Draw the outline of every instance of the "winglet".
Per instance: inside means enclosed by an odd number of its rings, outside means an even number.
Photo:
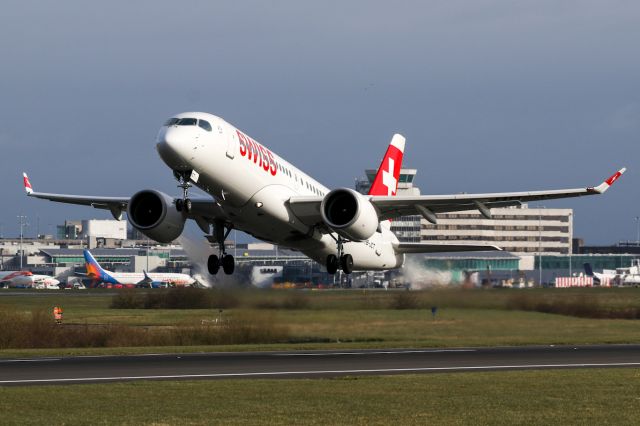
[[[623,175],[627,168],[623,168],[611,176],[595,188],[588,188],[588,189],[600,194],[604,193],[609,187]]]
[[[23,181],[25,190],[28,195],[31,195],[33,192],[32,186],[26,173],[23,172]]]

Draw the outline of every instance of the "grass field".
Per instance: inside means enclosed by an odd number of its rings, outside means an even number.
[[[640,307],[640,292],[635,289],[521,290],[517,291],[447,290],[420,292],[350,291],[278,291],[274,292],[252,291],[217,295],[229,309],[121,309],[110,308],[114,298],[101,292],[0,293],[0,315],[10,327],[0,328],[0,348],[11,330],[22,325],[21,335],[39,335],[38,346],[10,347],[0,351],[0,357],[54,355],[357,348],[482,346],[493,345],[620,343],[640,343],[640,322],[632,319],[611,319],[620,313],[632,318]],[[637,411],[640,406],[640,369],[584,369],[574,370],[510,371],[316,379],[236,380],[144,382],[0,388],[1,424],[306,424],[584,424],[637,424]],[[144,346],[145,336],[159,332],[192,333],[219,318],[229,322],[250,318],[249,328],[267,333],[278,330],[271,340],[255,341],[265,337],[259,333],[242,344],[207,345],[195,344],[180,345]],[[66,334],[65,330],[102,330],[109,331],[100,335],[104,346],[52,348],[47,339]],[[65,327],[51,326],[48,312],[54,304],[65,308]],[[435,318],[431,317],[431,306],[439,307]],[[109,343],[110,334],[124,333]],[[566,314],[549,313],[557,310]]]
[[[160,352],[232,350],[253,350],[394,347],[422,347],[551,344],[636,343],[640,341],[640,326],[636,320],[607,318],[611,312],[634,312],[640,308],[640,292],[636,289],[589,289],[563,290],[544,289],[515,291],[495,290],[438,290],[422,292],[342,291],[249,291],[218,295],[221,304],[237,306],[221,312],[217,309],[111,309],[113,297],[99,291],[81,292],[34,293],[5,296],[0,291],[0,314],[12,312],[29,316],[40,311],[43,321],[49,321],[47,312],[56,304],[65,308],[65,323],[89,330],[106,326],[112,327],[121,334],[112,340],[100,334],[98,343],[82,344],[76,349],[70,347],[47,350],[47,335],[42,336],[38,343],[4,344],[0,331],[0,356],[61,353],[74,354]],[[262,329],[242,339],[213,339],[209,336],[183,339],[152,338],[158,331],[173,331],[173,337],[184,329],[190,333],[220,318],[226,321],[250,318],[249,328],[254,329],[259,325]],[[570,307],[582,316],[592,314],[597,318],[536,312],[540,305],[544,309]],[[24,336],[30,334],[31,329],[43,330],[42,324],[25,328]],[[438,306],[438,313],[434,319],[431,314],[430,306]],[[211,328],[205,333],[217,333],[216,329]],[[214,347],[205,342],[219,342]],[[144,344],[158,347],[143,348]]]
[[[0,409],[3,424],[92,424],[162,425],[177,424],[351,424],[373,425],[402,424],[496,424],[629,425],[638,424],[638,408],[640,404],[640,369],[584,369],[580,370],[562,370],[458,373],[325,379],[267,380],[233,380],[166,382],[144,382],[86,385],[17,387],[0,388]],[[64,409],[59,408],[64,400]]]

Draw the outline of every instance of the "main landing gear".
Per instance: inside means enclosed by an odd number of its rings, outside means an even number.
[[[213,237],[217,243],[219,248],[220,256],[213,254],[209,256],[207,264],[208,270],[210,274],[215,275],[219,270],[221,266],[225,274],[229,275],[233,273],[235,268],[235,264],[234,257],[231,255],[226,253],[224,242],[231,231],[233,227],[225,227],[224,222],[216,222],[214,225],[214,233]]]
[[[187,213],[190,213],[192,209],[192,202],[188,196],[189,189],[192,185],[189,180],[190,180],[190,173],[184,172],[174,171],[174,176],[180,183],[177,187],[182,188],[183,192],[183,198],[175,201],[176,208],[179,212],[184,211]]]
[[[336,241],[338,249],[337,256],[332,254],[327,256],[326,264],[327,272],[330,274],[335,274],[339,268],[342,268],[343,272],[350,275],[353,271],[353,257],[349,254],[343,254],[344,249],[343,248],[344,241],[339,235]]]

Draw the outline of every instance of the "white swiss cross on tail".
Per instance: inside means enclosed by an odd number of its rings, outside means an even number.
[[[369,195],[378,196],[392,196],[396,194],[402,162],[405,143],[405,138],[399,134],[395,134],[392,139],[378,170],[369,192]]]
[[[388,171],[384,170],[382,172],[382,181],[383,185],[387,187],[387,196],[395,195],[397,188],[397,180],[394,176],[394,170],[395,172],[394,163],[394,159],[389,157],[388,162]]]

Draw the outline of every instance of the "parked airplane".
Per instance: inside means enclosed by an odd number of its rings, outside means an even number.
[[[335,273],[340,267],[346,274],[356,270],[380,270],[397,268],[403,265],[405,253],[499,250],[496,246],[440,243],[401,243],[391,231],[389,220],[400,216],[420,214],[431,223],[437,223],[437,213],[470,210],[478,210],[484,217],[491,218],[490,208],[518,205],[522,202],[602,194],[625,172],[623,168],[596,187],[529,192],[412,196],[396,196],[397,187],[406,138],[398,134],[393,136],[368,195],[362,195],[349,188],[329,189],[221,118],[202,112],[187,112],[172,117],[161,127],[155,144],[161,158],[172,171],[182,190],[182,197],[175,198],[156,190],[142,190],[130,197],[109,197],[83,196],[34,192],[26,174],[23,179],[27,195],[58,202],[85,205],[108,210],[119,220],[125,210],[132,226],[150,238],[162,243],[173,241],[181,234],[187,219],[193,219],[212,243],[218,243],[219,255],[213,254],[208,257],[208,271],[215,275],[221,266],[226,274],[234,272],[234,258],[225,252],[224,242],[232,229],[241,230],[257,238],[300,251],[318,262],[325,264],[329,273]],[[190,199],[188,190],[195,184],[212,198]]]
[[[154,288],[172,286],[188,286],[195,283],[195,279],[186,274],[172,273],[148,273],[145,271],[137,273],[112,272],[104,270],[91,254],[90,251],[85,249],[84,254],[87,275],[94,280],[97,285],[120,288],[125,287],[145,287]]]
[[[601,284],[606,282],[618,286],[635,286],[640,285],[640,259],[632,259],[630,267],[618,268],[614,270],[603,269],[602,273],[594,272],[590,264],[585,262],[584,266],[586,275],[591,276]]]
[[[29,271],[2,271],[0,274],[0,287],[9,288],[7,287],[16,288],[28,288],[51,289],[59,289],[58,285],[61,283],[53,277],[46,275],[34,274]]]

